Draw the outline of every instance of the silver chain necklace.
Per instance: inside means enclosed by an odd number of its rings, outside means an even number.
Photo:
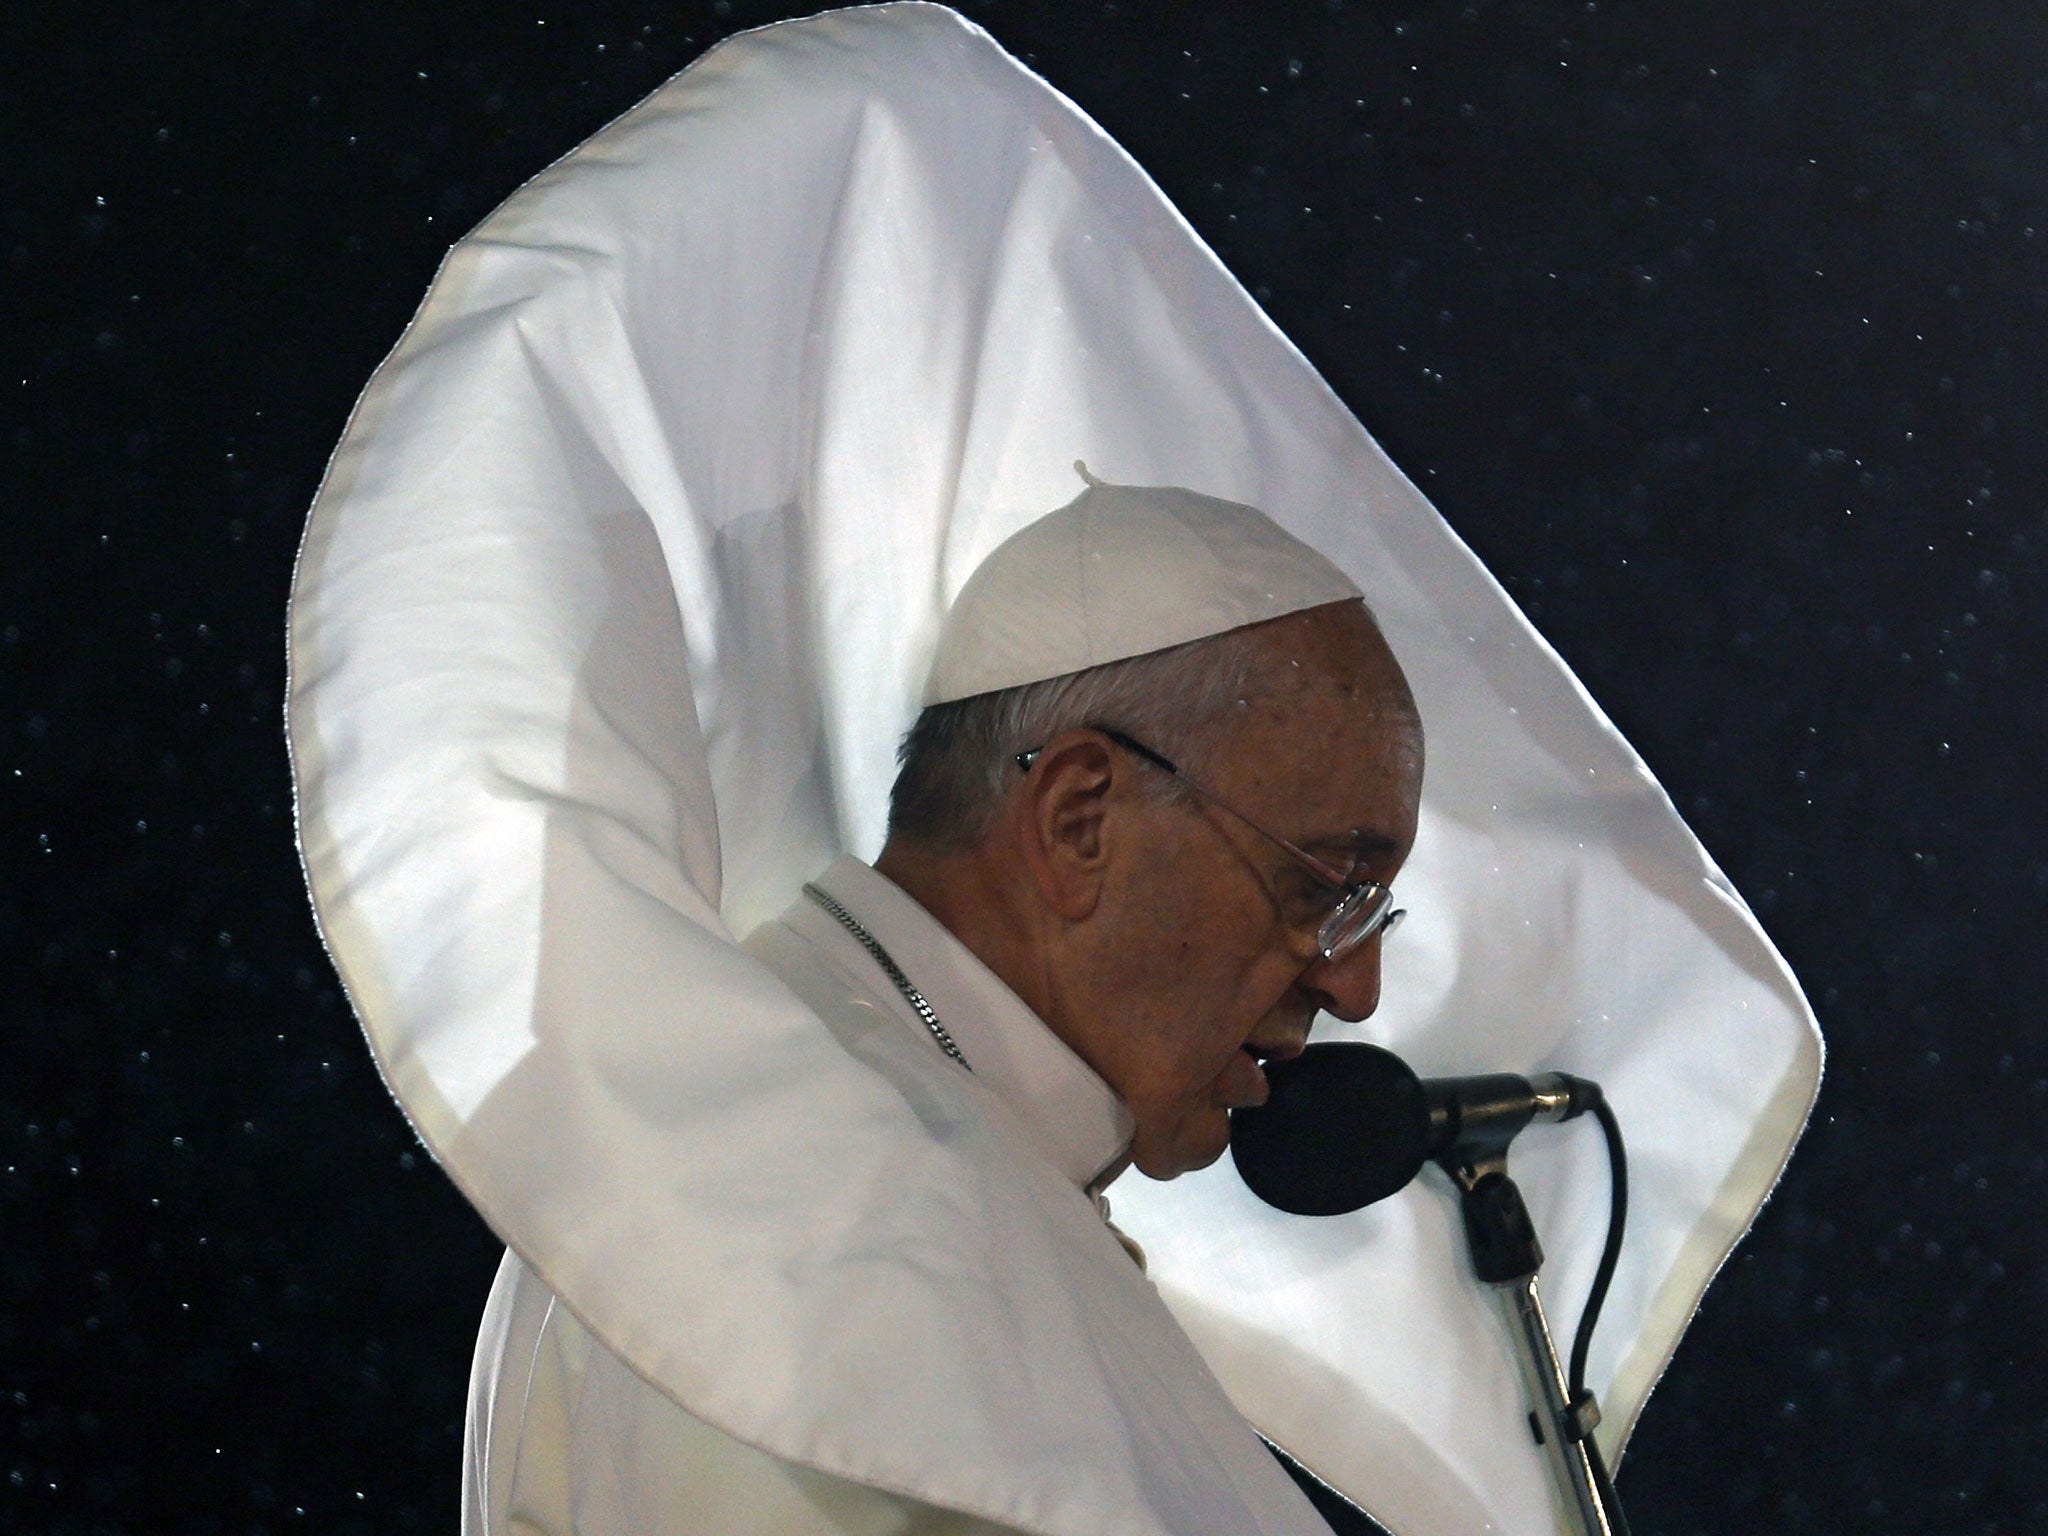
[[[925,1025],[935,1041],[947,1056],[967,1070],[973,1070],[929,1003],[875,937],[841,904],[815,884],[807,883],[802,888],[804,893],[844,927],[877,963]]]

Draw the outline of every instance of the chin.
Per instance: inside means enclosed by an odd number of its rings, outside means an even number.
[[[1186,1173],[1200,1170],[1214,1164],[1228,1148],[1229,1126],[1227,1114],[1219,1110],[1206,1110],[1195,1120],[1176,1126],[1172,1134],[1162,1138],[1149,1138],[1141,1128],[1133,1146],[1133,1164],[1141,1174],[1158,1181],[1167,1181]]]

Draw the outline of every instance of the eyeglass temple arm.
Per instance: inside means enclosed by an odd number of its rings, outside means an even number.
[[[1176,764],[1159,752],[1112,728],[1098,728],[1104,736],[1164,771],[1268,841],[1334,888],[1349,891],[1354,884],[1325,862],[1284,838],[1265,829],[1188,775]]]
[[[1200,790],[1173,762],[1162,754],[1118,730],[1106,727],[1090,727],[1102,735],[1170,775],[1186,782],[1193,788]],[[1019,768],[1028,771],[1045,749],[1041,746],[1016,754],[1014,761]]]

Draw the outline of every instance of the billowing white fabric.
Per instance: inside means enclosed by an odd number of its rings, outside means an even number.
[[[1179,485],[1265,509],[1364,588],[1412,679],[1431,747],[1420,841],[1400,888],[1414,916],[1387,950],[1384,1009],[1362,1028],[1429,1072],[1566,1068],[1603,1081],[1631,1136],[1631,1235],[1592,1357],[1610,1450],[1623,1440],[1708,1280],[1759,1207],[1801,1126],[1819,1077],[1820,1040],[1793,978],[1635,756],[1486,573],[1123,153],[979,31],[940,7],[896,4],[767,29],[725,44],[524,189],[451,252],[421,313],[358,406],[311,517],[293,597],[291,727],[303,855],[321,928],[389,1082],[427,1143],[484,1216],[608,1347],[708,1422],[787,1459],[1048,1532],[1258,1529],[1219,1468],[1173,1452],[1142,1356],[1021,1358],[1002,1392],[961,1372],[989,1358],[949,1331],[974,1305],[882,1279],[849,1295],[837,1262],[892,1179],[970,1240],[979,1227],[900,1096],[817,1053],[811,1011],[733,943],[839,852],[877,850],[896,740],[912,718],[945,607],[988,550],[1072,494],[1074,459],[1117,482]],[[1225,1165],[1168,1185],[1118,1182],[1119,1219],[1148,1249],[1160,1291],[1248,1418],[1401,1535],[1552,1528],[1552,1495],[1526,1434],[1506,1335],[1465,1268],[1452,1203],[1435,1175],[1354,1217],[1309,1222],[1260,1208]],[[1545,1240],[1553,1322],[1570,1330],[1597,1252],[1606,1196],[1596,1133],[1582,1124],[1525,1133],[1514,1163]],[[1031,1383],[1082,1383],[1055,1423]],[[874,1390],[874,1350],[914,1366]],[[1087,1294],[1031,1298],[1038,1321]]]
[[[1358,587],[1325,557],[1281,529],[1258,510],[1175,487],[1126,486],[1092,482],[1072,502],[1015,532],[979,564],[945,614],[922,700],[928,706],[1059,677],[1359,595]]]
[[[955,1032],[972,1070],[951,1060],[869,953],[817,903],[801,897],[744,943],[818,1016],[810,1047],[890,1083],[938,1135],[899,1139],[887,1181],[863,1181],[874,1194],[850,1241],[785,1240],[802,1263],[834,1265],[831,1295],[864,1329],[830,1312],[816,1341],[826,1393],[851,1378],[861,1398],[850,1425],[940,1373],[950,1410],[974,1420],[1021,1418],[1016,1446],[990,1480],[973,1465],[974,1426],[955,1443],[945,1479],[906,1494],[877,1467],[860,1483],[756,1450],[674,1404],[590,1335],[515,1258],[503,1264],[479,1335],[466,1444],[464,1536],[994,1536],[1016,1528],[1125,1529],[1115,1488],[1099,1471],[1128,1446],[1136,1463],[1163,1451],[1142,1528],[1323,1533],[1323,1525],[1223,1392],[1084,1190],[1127,1150],[1132,1124],[1105,1085],[1002,982],[902,891],[855,859],[842,857],[815,882],[867,927]],[[1097,1380],[1137,1367],[1148,1387],[1109,1411],[1089,1398]],[[930,1502],[950,1488],[957,1506],[1011,1511],[994,1524]],[[935,1334],[900,1338],[885,1325],[904,1321]],[[1018,1467],[1049,1450],[1034,1480],[1019,1480]]]

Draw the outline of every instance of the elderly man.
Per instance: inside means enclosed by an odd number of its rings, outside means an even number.
[[[988,1357],[1036,1391],[968,1379],[958,1391],[959,1488],[825,1473],[720,1429],[716,1403],[677,1404],[635,1376],[509,1255],[478,1345],[465,1519],[468,1532],[934,1532],[1070,1526],[1054,1489],[1024,1498],[980,1492],[975,1458],[1042,1433],[1142,1440],[1167,1423],[1185,1486],[1147,1493],[1153,1511],[1242,1497],[1260,1529],[1313,1529],[1315,1520],[1257,1449],[1128,1261],[1089,1270],[1113,1234],[1102,1189],[1129,1165],[1158,1180],[1208,1165],[1226,1149],[1229,1110],[1265,1100],[1262,1060],[1299,1053],[1320,1010],[1359,1020],[1379,1001],[1379,940],[1396,916],[1389,888],[1414,839],[1422,768],[1422,727],[1402,672],[1350,581],[1255,510],[1176,489],[1091,483],[1077,501],[1030,526],[988,557],[948,616],[924,710],[903,746],[887,842],[874,867],[842,858],[747,944],[818,1016],[818,1043],[900,1083],[930,1134],[901,1138],[906,1188],[934,1157],[958,1162],[959,1212],[890,1211],[885,1230],[832,1231],[829,1213],[791,1213],[764,1264],[808,1274],[830,1310],[843,1283],[843,1349],[873,1350],[858,1316],[871,1286],[971,1282],[925,1305],[931,1329],[1030,1315],[1050,1274],[1068,1289],[1049,1309],[1101,1310],[1133,1357],[1099,1362],[1048,1333],[1042,1354],[1008,1343]],[[827,1423],[831,1443],[858,1442],[864,1426]],[[1007,1250],[993,1272],[982,1261],[990,1243]]]

